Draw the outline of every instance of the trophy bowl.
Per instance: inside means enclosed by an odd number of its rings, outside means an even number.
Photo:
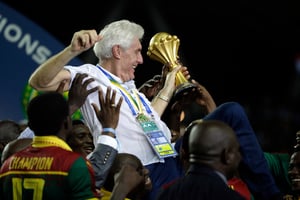
[[[167,66],[169,71],[173,70],[175,68],[179,65],[181,65],[180,62],[178,54],[178,50],[179,48],[180,42],[179,38],[175,35],[170,35],[169,33],[165,32],[158,32],[150,40],[148,49],[147,54],[152,60],[155,60]],[[174,98],[177,99],[183,95],[184,95],[194,88],[196,88],[196,86],[185,78],[185,77],[180,70],[176,75],[176,87],[177,87],[174,93]]]

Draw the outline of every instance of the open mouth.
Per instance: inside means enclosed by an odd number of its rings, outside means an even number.
[[[91,153],[94,149],[93,146],[87,146],[83,148],[84,150],[87,154]]]

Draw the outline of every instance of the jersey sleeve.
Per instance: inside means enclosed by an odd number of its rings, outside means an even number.
[[[72,199],[76,200],[77,199],[98,199],[95,187],[95,183],[94,174],[93,170],[88,160],[87,160],[82,157],[78,157],[72,165],[69,171],[68,178],[69,185],[71,186],[72,195]]]

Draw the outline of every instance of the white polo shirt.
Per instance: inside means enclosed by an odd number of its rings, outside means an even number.
[[[141,160],[144,166],[146,165],[158,162],[164,162],[164,160],[158,157],[153,150],[136,118],[131,109],[132,109],[126,100],[124,98],[120,111],[119,123],[116,129],[116,135],[119,146],[118,152],[122,153],[123,152],[136,155]],[[95,81],[89,84],[88,89],[101,86],[105,97],[106,91],[109,86],[117,91],[116,96],[116,103],[120,97],[124,97],[119,88],[113,84],[111,82],[105,73],[107,73],[125,89],[130,93],[130,90],[137,90],[134,80],[124,83],[117,77],[104,69],[104,68],[90,64],[86,64],[79,66],[65,66],[65,69],[70,70],[72,81],[77,73],[84,73],[88,74],[88,78],[94,77]],[[96,145],[98,138],[102,131],[102,126],[99,122],[92,106],[91,106],[93,102],[100,107],[98,97],[98,93],[94,92],[88,96],[86,101],[81,109],[81,113],[87,125],[90,129],[93,135],[94,144]],[[148,114],[146,109],[143,105],[143,113],[154,120],[159,129],[163,132],[168,140],[171,141],[171,132],[167,126],[160,118],[156,111],[152,109],[151,102],[146,98],[144,94],[138,92],[143,101],[152,112]]]

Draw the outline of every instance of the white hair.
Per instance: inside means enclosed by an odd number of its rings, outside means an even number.
[[[115,45],[120,45],[123,49],[128,49],[136,37],[140,40],[143,38],[144,34],[144,28],[140,25],[135,23],[128,20],[122,20],[116,21],[109,24],[104,27],[99,33],[103,38],[94,45],[93,50],[96,56],[99,60],[100,64],[102,60],[113,57],[112,56],[112,47]]]

